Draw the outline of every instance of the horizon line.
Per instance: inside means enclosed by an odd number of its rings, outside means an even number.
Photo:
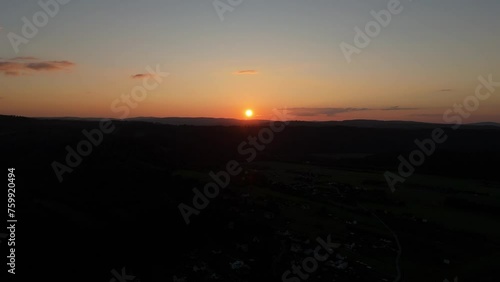
[[[0,117],[4,116],[11,117],[16,117],[38,119],[69,119],[92,120],[108,120],[125,121],[133,119],[137,119],[141,118],[146,119],[207,119],[222,120],[247,121],[261,122],[265,122],[272,121],[269,119],[243,119],[224,117],[211,117],[195,116],[191,117],[173,116],[160,117],[152,116],[140,116],[124,118],[124,119],[109,117],[88,117],[66,116],[50,116],[48,117],[38,116],[10,115],[0,114]],[[429,122],[410,120],[392,120],[370,119],[358,119],[336,120],[310,120],[290,119],[284,121],[291,122],[308,122],[312,123],[333,122],[367,121],[376,122],[399,122],[418,123],[423,124],[446,125],[454,125],[451,123],[447,123]],[[488,121],[481,121],[477,122],[463,123],[463,125],[471,125],[488,123],[500,125],[500,122]]]

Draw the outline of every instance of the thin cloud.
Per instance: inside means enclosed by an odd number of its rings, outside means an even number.
[[[426,117],[442,117],[442,114],[429,114],[424,113],[420,114],[412,114],[408,116]]]
[[[9,60],[13,61],[38,61],[39,59],[35,57],[29,56],[19,56],[21,57],[16,57]]]
[[[61,70],[69,68],[75,65],[74,63],[67,61],[51,61],[47,62],[29,63],[25,64],[26,67],[33,70],[40,71],[47,70],[45,71],[56,70]]]
[[[255,70],[241,70],[234,73],[237,75],[254,75],[259,73]]]
[[[346,113],[350,112],[371,111],[375,111],[379,110],[386,111],[401,111],[416,110],[420,108],[401,107],[397,106],[391,106],[393,107],[379,108],[358,108],[354,107],[338,108],[304,108],[306,107],[300,108],[291,108],[287,109],[292,115],[299,116],[334,116],[338,114]]]
[[[364,111],[371,110],[367,108],[288,108],[289,113],[296,116],[319,116],[317,115],[333,116],[342,113],[351,112]]]
[[[139,74],[131,75],[130,78],[133,79],[140,79],[154,77],[154,75],[150,73],[145,73],[147,74]]]
[[[18,76],[29,75],[44,72],[64,71],[73,68],[76,64],[72,62],[68,61],[41,61],[33,57],[17,57],[10,60],[0,61],[0,73],[2,73],[6,76]]]
[[[381,110],[386,111],[393,111],[410,110],[416,110],[419,108],[401,107],[397,106],[394,106],[390,107],[384,108]]]
[[[450,92],[454,90],[452,89],[447,89],[449,88],[445,89],[441,89],[437,91],[439,92]]]

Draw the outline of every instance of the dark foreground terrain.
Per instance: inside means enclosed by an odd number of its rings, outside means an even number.
[[[0,152],[5,179],[10,167],[15,167],[16,189],[16,268],[20,281],[70,281],[329,281],[440,281],[499,281],[500,241],[500,128],[493,126],[464,126],[456,130],[443,126],[447,139],[436,148],[404,183],[398,183],[392,193],[384,175],[387,170],[398,176],[399,154],[407,159],[418,148],[413,141],[430,138],[437,125],[401,123],[371,126],[365,122],[321,124],[292,122],[266,144],[259,144],[254,159],[248,144],[238,149],[250,136],[256,136],[269,125],[207,126],[169,125],[140,121],[113,121],[114,130],[103,137],[87,156],[69,157],[73,165],[67,163],[68,145],[75,150],[80,142],[89,139],[81,132],[99,128],[99,121],[45,120],[1,116],[0,121]],[[194,187],[203,192],[207,183],[217,183],[209,172],[219,175],[219,191],[211,198],[204,195],[195,197]],[[71,169],[58,177],[53,168],[54,161]],[[230,178],[223,178],[228,162],[238,164]],[[2,265],[6,265],[7,241],[1,238]],[[187,220],[178,207],[183,202],[184,212],[196,210]]]

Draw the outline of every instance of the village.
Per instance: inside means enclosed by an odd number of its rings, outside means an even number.
[[[183,258],[182,266],[177,273],[173,274],[173,281],[250,281],[272,277],[284,281],[300,281],[295,279],[314,281],[364,281],[369,278],[373,281],[392,281],[396,275],[395,259],[399,251],[397,244],[389,231],[368,212],[357,205],[357,195],[368,192],[364,188],[333,181],[324,175],[297,171],[280,171],[257,167],[248,168],[220,196],[220,200],[214,201],[214,205],[206,211],[207,215],[198,220],[216,223],[212,230],[205,230],[206,242],[199,248],[195,248]],[[318,243],[316,238],[325,238],[331,236],[336,247],[325,261],[321,262],[310,272],[303,272],[303,261],[313,256]],[[285,272],[290,269],[298,275],[288,277]],[[222,228],[223,232],[216,232],[217,228]]]

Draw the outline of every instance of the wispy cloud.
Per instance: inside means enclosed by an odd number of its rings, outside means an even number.
[[[393,107],[377,108],[358,108],[354,107],[338,108],[297,108],[290,108],[286,109],[293,115],[300,116],[334,116],[338,114],[351,112],[368,111],[399,111],[416,110],[420,108],[401,107],[397,106],[391,106]]]
[[[419,114],[412,114],[408,116],[426,117],[441,117],[444,115],[440,114],[432,114],[426,113],[423,113]]]
[[[241,70],[234,73],[237,75],[253,75],[258,74],[258,71],[254,70]]]
[[[67,69],[75,65],[74,63],[67,61],[47,61],[49,62],[45,62],[27,63],[23,65],[28,69],[39,71],[43,71],[62,70]]]
[[[362,111],[371,110],[367,108],[288,108],[289,113],[296,116],[318,116],[320,115],[333,116],[340,113]]]
[[[453,89],[445,88],[447,89],[441,89],[437,91],[439,92],[449,92],[453,91]]]
[[[416,110],[420,108],[403,107],[395,106],[393,106],[391,107],[384,108],[381,110],[386,111],[393,111],[410,110]]]
[[[41,72],[49,72],[69,70],[75,66],[75,63],[68,61],[43,61],[33,57],[18,57],[8,60],[0,61],[0,72],[7,76],[18,76],[35,74]]]
[[[154,75],[150,73],[147,73],[143,74],[139,74],[131,75],[130,78],[133,79],[141,79],[145,78],[154,77]]]
[[[19,56],[21,57],[16,57],[9,60],[13,61],[38,61],[39,59],[35,57],[29,56]]]

